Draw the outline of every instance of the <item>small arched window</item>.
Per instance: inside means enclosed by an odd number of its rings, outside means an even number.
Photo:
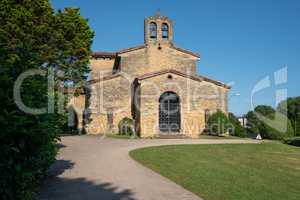
[[[157,37],[157,24],[153,22],[152,21],[149,25],[149,31],[151,40],[152,39],[156,39]]]
[[[205,122],[207,125],[210,115],[210,111],[211,110],[207,109],[205,111]]]
[[[168,39],[169,37],[169,28],[168,24],[164,23],[163,23],[161,28],[162,34],[162,38],[164,39]]]

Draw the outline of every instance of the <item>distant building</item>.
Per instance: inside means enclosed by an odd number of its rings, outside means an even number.
[[[244,116],[240,116],[242,117],[238,117],[238,119],[241,125],[245,128],[246,128],[247,124],[247,118]]]

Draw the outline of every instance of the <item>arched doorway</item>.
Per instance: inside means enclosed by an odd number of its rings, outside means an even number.
[[[74,107],[72,106],[71,105],[68,109],[68,128],[67,132],[70,134],[78,134],[78,128],[79,122],[77,113]]]
[[[180,132],[181,117],[180,114],[180,101],[179,97],[176,93],[168,91],[168,92],[163,93],[160,97],[159,102],[159,127],[160,131],[165,132]]]

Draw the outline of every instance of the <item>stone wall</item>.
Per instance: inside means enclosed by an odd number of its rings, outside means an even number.
[[[166,69],[172,69],[186,73],[196,74],[196,66],[197,58],[172,48],[167,45],[161,45],[160,50],[158,45],[150,45],[145,48],[125,53],[118,55],[122,57],[121,58],[121,64],[120,62],[121,71],[133,79],[138,76],[143,75],[147,73],[154,72]]]
[[[140,122],[140,131],[141,137],[151,137],[160,134],[159,127],[159,99],[162,94],[167,91],[175,92],[180,98],[181,112],[181,129],[180,133],[193,137],[198,137],[202,132],[205,127],[205,118],[204,111],[207,109],[214,113],[218,109],[227,112],[226,99],[227,93],[227,89],[205,81],[200,82],[174,74],[164,74],[152,78],[141,81],[140,86],[140,110],[139,114]],[[173,76],[171,80],[167,77],[170,75]]]
[[[132,101],[132,88],[134,79],[148,73],[160,71],[166,69],[174,69],[185,74],[196,75],[196,63],[197,59],[193,56],[187,54],[172,48],[167,45],[163,45],[159,50],[156,45],[150,45],[145,48],[140,49],[120,54],[121,60],[121,76],[106,80],[94,83],[91,86],[90,111],[91,109],[90,120],[87,129],[90,134],[95,134],[114,133],[118,132],[118,124],[121,119],[125,117],[133,118],[131,105]],[[142,137],[151,137],[160,134],[158,126],[158,108],[159,104],[158,100],[161,94],[166,91],[173,91],[178,94],[181,100],[181,133],[192,137],[196,137],[202,133],[205,125],[204,110],[208,109],[212,112],[220,109],[227,113],[227,89],[205,81],[201,82],[174,74],[166,74],[141,81],[140,90],[141,94],[139,115],[135,118],[140,125],[137,127]],[[109,114],[113,114],[113,124],[109,124]],[[102,67],[97,67],[91,68],[101,70],[106,68],[109,64]],[[168,75],[173,76],[172,80],[168,79]],[[104,62],[97,60],[98,64]],[[110,61],[104,61],[109,63]]]
[[[118,132],[118,125],[119,121],[125,117],[131,117],[131,83],[126,78],[122,77],[117,77],[112,79],[98,82],[91,85],[90,109],[90,121],[87,127],[88,133],[93,134],[115,133]],[[113,124],[109,124],[108,117],[109,114],[112,115]]]
[[[92,80],[97,79],[104,76],[112,74],[113,68],[115,61],[115,59],[113,58],[98,58],[96,59],[94,58],[90,60],[91,72],[91,78]]]

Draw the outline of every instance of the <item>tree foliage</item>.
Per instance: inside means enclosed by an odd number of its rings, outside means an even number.
[[[260,106],[255,107],[254,111],[249,111],[246,116],[247,120],[247,128],[250,133],[256,134],[260,134],[263,138],[270,139],[282,139],[286,137],[293,136],[294,133],[291,125],[288,119],[286,122],[287,123],[282,125],[284,125],[284,131],[280,130],[279,130],[273,125],[276,124],[284,123],[281,118],[276,119],[276,110],[270,106],[262,105],[258,105]],[[265,120],[272,120],[274,124],[270,124]]]
[[[33,189],[38,180],[45,175],[48,168],[55,158],[57,152],[56,143],[57,139],[65,120],[63,115],[56,113],[46,113],[38,115],[28,114],[19,109],[15,103],[13,93],[14,83],[23,72],[33,69],[51,69],[55,72],[62,71],[65,75],[55,79],[58,87],[58,81],[70,81],[77,83],[84,81],[88,68],[88,62],[93,34],[85,19],[80,16],[78,9],[67,9],[63,11],[54,12],[48,0],[0,0],[0,97],[1,101],[0,108],[0,171],[1,175],[0,182],[0,194],[2,199],[23,199],[31,199],[33,195]],[[49,94],[47,90],[47,77],[37,75],[26,78],[21,88],[21,96],[25,106],[37,108],[47,108]]]
[[[241,124],[237,117],[232,113],[229,113],[228,117],[229,121],[229,122],[232,126],[232,127],[229,131],[230,134],[234,136],[241,137],[245,137],[247,136],[246,131],[244,128]]]
[[[280,102],[277,108],[278,111],[287,116],[290,121],[296,136],[300,136],[300,97],[292,97]]]
[[[254,111],[249,111],[246,115],[247,120],[246,127],[247,125],[247,130],[249,133],[255,135],[253,134],[258,134],[259,132],[259,121],[257,117],[256,116]]]
[[[125,117],[119,122],[118,127],[120,136],[121,135],[125,135],[132,136],[134,133],[134,124],[132,119],[127,117]]]
[[[212,114],[209,118],[207,122],[208,126],[208,127],[210,134],[215,135],[221,135],[227,133],[227,132],[231,127],[228,118],[225,113],[221,112],[223,111],[218,110],[218,111]]]

